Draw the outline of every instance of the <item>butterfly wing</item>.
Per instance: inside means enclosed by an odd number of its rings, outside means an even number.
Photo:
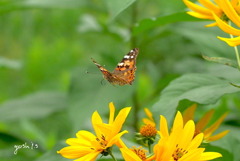
[[[124,57],[118,64],[116,68],[115,69],[112,74],[118,78],[120,82],[121,80],[122,82],[121,86],[122,85],[127,84],[132,84],[135,78],[136,64],[136,59],[138,55],[139,51],[139,49],[138,48],[134,48],[127,54]]]
[[[111,75],[111,72],[110,72],[98,63],[92,58],[91,59],[93,62],[99,69],[102,73],[105,79],[107,79],[109,82],[108,78],[111,77],[112,73]]]

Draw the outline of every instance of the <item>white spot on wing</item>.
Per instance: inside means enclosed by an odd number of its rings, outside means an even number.
[[[129,55],[125,55],[124,58],[129,59],[130,56]]]
[[[125,64],[122,62],[117,64],[119,65],[117,66],[123,66]]]

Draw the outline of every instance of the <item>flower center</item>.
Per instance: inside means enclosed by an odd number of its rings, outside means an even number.
[[[157,132],[156,128],[150,124],[145,124],[147,125],[142,126],[140,130],[140,134],[143,136],[147,137],[151,137],[156,136]]]
[[[102,149],[106,149],[107,143],[108,143],[104,135],[103,134],[100,138],[96,138],[96,139],[99,143],[102,148]]]
[[[146,150],[142,149],[142,147],[137,148],[135,147],[134,147],[129,150],[131,150],[136,154],[137,154],[140,159],[144,161],[145,159],[146,161]]]
[[[175,152],[172,154],[172,156],[174,161],[178,161],[182,156],[188,153],[189,152],[183,149],[184,148],[179,148],[177,143],[176,148]]]

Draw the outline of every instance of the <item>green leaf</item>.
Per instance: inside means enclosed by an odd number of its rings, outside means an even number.
[[[222,131],[223,129],[226,130],[226,129],[231,131],[225,136],[222,139],[212,142],[210,147],[207,147],[207,151],[213,151],[220,152],[223,156],[223,158],[220,158],[216,160],[219,161],[231,161],[231,160],[235,161],[239,161],[240,159],[239,151],[240,147],[239,127],[240,126],[232,127],[234,126],[230,126],[222,125],[220,130]],[[224,150],[218,149],[211,149],[211,146],[224,148]]]
[[[41,118],[45,117],[53,113],[62,110],[65,106],[66,108],[66,94],[62,93],[54,92],[39,92],[24,97],[19,99],[13,100],[6,102],[0,106],[0,121],[17,121],[18,119],[25,118],[25,119],[30,118],[34,119]]]
[[[122,12],[129,7],[132,3],[136,1],[137,0],[104,0],[104,1],[106,4],[110,13],[110,20],[113,20],[115,18]]]
[[[184,12],[179,12],[181,13],[176,13],[169,15],[164,16],[156,18],[151,18],[145,19],[141,21],[140,22],[140,23],[133,28],[133,35],[136,35],[140,33],[145,32],[153,28],[157,27],[161,25],[164,25],[177,22],[190,21],[202,21],[200,20],[195,18],[189,15]]]
[[[211,62],[215,62],[221,64],[222,64],[236,68],[238,68],[237,62],[233,60],[227,58],[221,57],[210,57],[203,55],[201,56],[206,60]]]
[[[182,76],[171,82],[169,86],[168,86],[163,90],[159,101],[153,105],[153,110],[158,112],[160,111],[162,115],[168,116],[172,119],[178,105],[179,101],[186,99],[195,102],[202,104],[210,104],[214,103],[224,95],[229,93],[233,93],[238,92],[240,91],[239,89],[230,85],[228,81],[211,75],[205,74],[187,74]]]
[[[227,150],[220,147],[214,146],[209,144],[207,147],[203,147],[206,148],[206,152],[217,152],[222,154],[222,157],[215,159],[213,160],[216,161],[233,161],[233,154],[228,151]]]

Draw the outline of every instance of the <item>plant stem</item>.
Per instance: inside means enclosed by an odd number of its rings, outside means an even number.
[[[117,161],[113,154],[112,153],[111,149],[110,151],[108,151],[110,156],[112,157],[114,161]]]
[[[234,48],[237,60],[238,66],[239,71],[240,69],[240,58],[237,46],[234,46]],[[233,36],[234,35],[230,34],[230,37],[233,38]],[[231,21],[229,21],[229,25],[231,26]]]
[[[152,152],[152,150],[150,141],[148,141],[148,148],[150,155]]]
[[[239,52],[237,46],[234,46],[234,48],[237,60],[238,66],[239,71],[240,69],[240,61]],[[230,37],[233,38],[233,35],[230,34]]]

